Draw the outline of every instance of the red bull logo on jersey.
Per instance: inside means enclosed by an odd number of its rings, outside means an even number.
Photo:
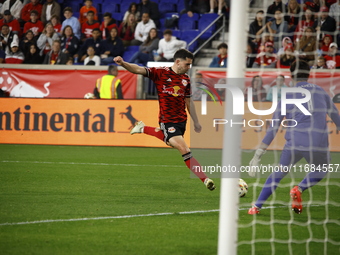
[[[185,94],[183,90],[179,86],[167,87],[164,85],[163,84],[163,89],[162,93],[166,93],[176,97],[179,96],[184,96]]]
[[[169,133],[174,133],[176,131],[175,127],[169,127],[168,130]]]

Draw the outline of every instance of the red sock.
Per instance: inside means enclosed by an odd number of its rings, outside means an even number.
[[[201,171],[201,166],[197,160],[193,157],[192,158],[191,152],[190,152],[183,155],[182,156],[184,160],[184,161],[187,166],[196,176],[200,178],[203,183],[204,181],[207,177],[204,172]]]
[[[163,141],[164,141],[164,135],[162,131],[161,130],[157,131],[156,132],[156,128],[154,127],[144,126],[144,133],[148,135],[154,136]]]

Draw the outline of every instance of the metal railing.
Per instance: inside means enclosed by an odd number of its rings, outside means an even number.
[[[215,24],[222,18],[222,26],[215,31],[213,35],[206,40],[205,41],[205,42],[196,49],[194,53],[193,51],[194,56],[207,44],[219,33],[222,31],[223,38],[223,42],[225,42],[225,15],[219,15],[212,23],[203,30],[187,45],[187,49],[201,37],[207,30]]]

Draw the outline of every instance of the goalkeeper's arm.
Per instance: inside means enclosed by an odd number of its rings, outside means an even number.
[[[250,171],[247,173],[252,177],[254,177],[256,174],[257,170],[257,166],[259,165],[262,155],[265,154],[266,150],[268,147],[268,145],[262,142],[257,150],[256,150],[254,155],[249,164],[250,168]]]

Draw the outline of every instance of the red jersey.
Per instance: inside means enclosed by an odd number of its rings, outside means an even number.
[[[1,27],[5,24],[9,26],[10,30],[14,32],[17,32],[20,38],[21,32],[21,30],[20,25],[17,19],[13,19],[9,22],[6,22],[6,20],[2,19],[0,21],[0,27]]]
[[[33,22],[29,21],[25,23],[23,32],[25,33],[29,30],[31,30],[33,32],[34,36],[36,36],[40,34],[44,29],[44,24],[39,20],[37,20],[36,23],[31,23]]]
[[[185,74],[180,75],[175,73],[170,67],[159,67],[157,68],[154,67],[150,68],[146,68],[146,76],[154,82],[157,90],[160,109],[159,116],[159,123],[174,123],[183,122],[187,120],[186,106],[185,99],[191,97],[190,90],[190,78]]]
[[[57,24],[54,26],[53,27],[55,31],[56,32],[60,34],[61,32],[62,25],[61,24]]]
[[[42,12],[42,9],[43,5],[39,3],[38,3],[35,5],[34,5],[31,3],[27,3],[23,8],[21,12],[21,19],[27,22],[28,21],[30,20],[30,13],[33,9],[34,10],[38,11],[38,18],[39,20]]]
[[[83,34],[84,38],[88,38],[92,37],[92,31],[94,28],[98,28],[99,30],[100,26],[100,23],[97,21],[95,21],[92,25],[88,24],[88,22],[83,23],[81,26],[81,33]]]

